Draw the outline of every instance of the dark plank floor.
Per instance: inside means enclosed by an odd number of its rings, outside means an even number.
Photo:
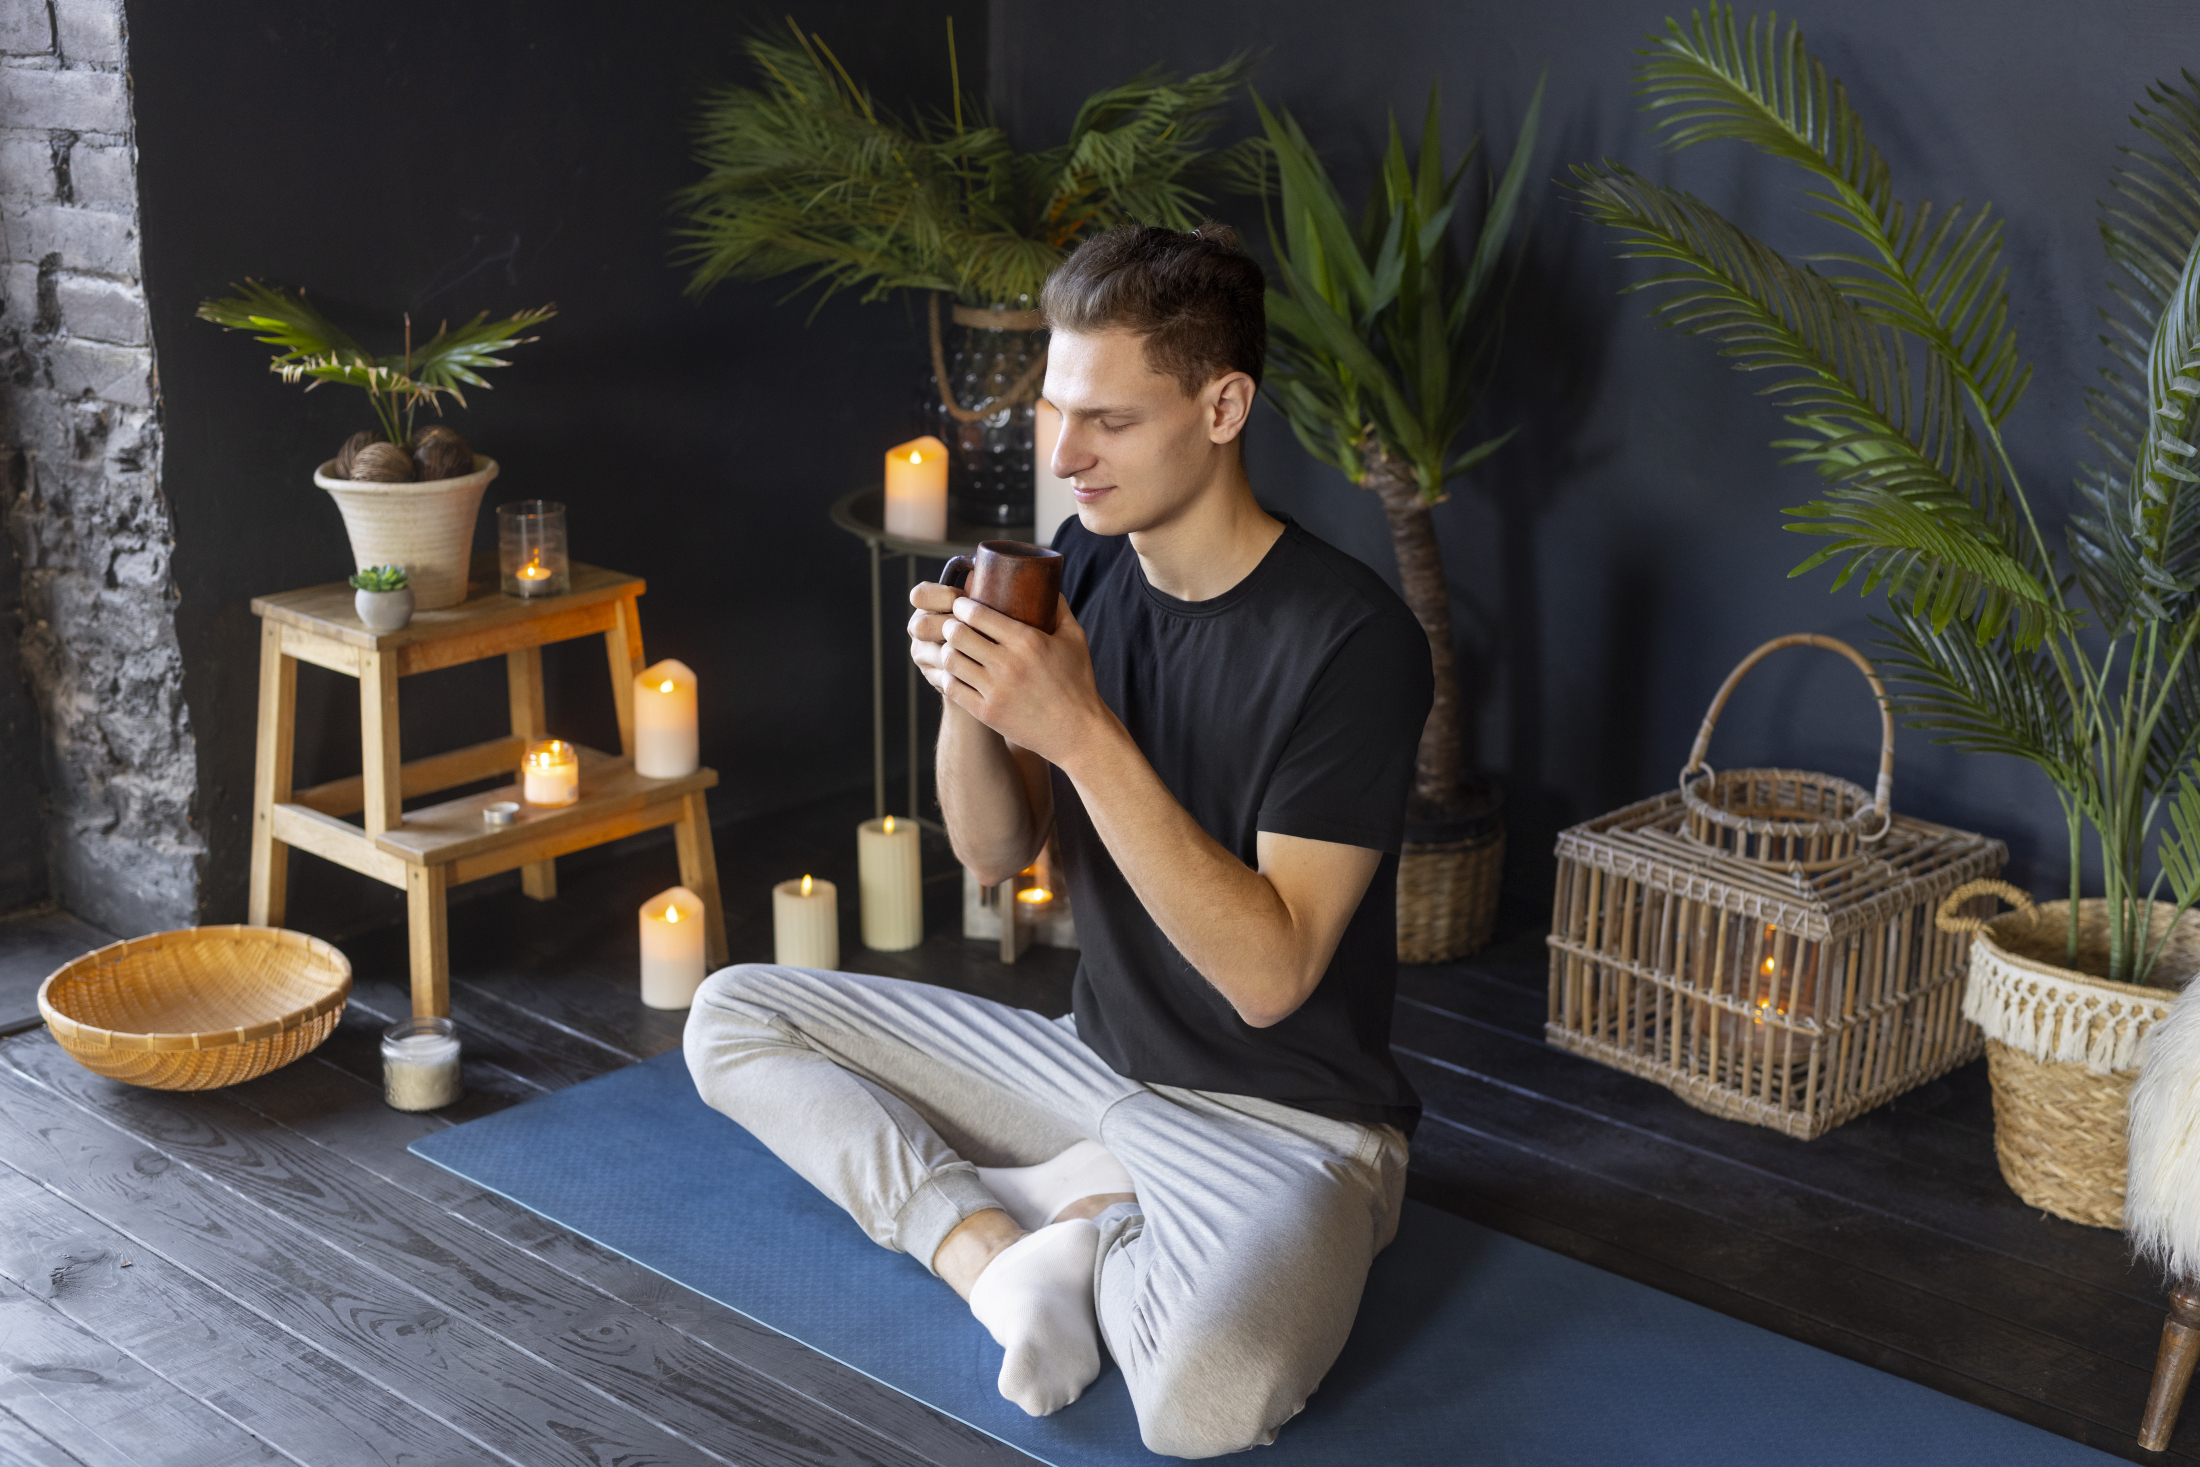
[[[0,916],[0,1035],[8,1035],[41,1023],[35,998],[40,984],[56,968],[84,952],[112,941],[112,936],[64,912],[48,908]]]
[[[406,1153],[416,1136],[675,1047],[684,1016],[646,1010],[635,999],[635,907],[673,878],[670,845],[641,845],[561,862],[562,898],[544,907],[501,889],[452,908],[453,1010],[467,1040],[467,1099],[438,1117],[402,1116],[379,1103],[376,1030],[407,1011],[403,933],[380,931],[342,944],[356,966],[356,994],[339,1030],[313,1057],[242,1088],[193,1096],[132,1090],[81,1071],[37,1028],[0,1044],[0,1462],[115,1464],[741,1463],[969,1467],[1029,1459]],[[2135,1460],[2200,1461],[2200,1426],[2188,1425],[2166,1457],[2138,1455],[2131,1439],[2151,1368],[2163,1297],[2113,1234],[2048,1219],[2017,1202],[1995,1173],[1985,1075],[1975,1065],[1807,1145],[1693,1111],[1661,1089],[1544,1047],[1541,936],[1527,930],[1469,964],[1405,970],[1395,1040],[1429,1113],[1415,1146],[1412,1190],[1423,1200],[1683,1297]],[[853,887],[851,830],[866,802],[853,798],[721,832],[718,842],[735,960],[769,956],[768,884],[807,868]],[[1006,968],[985,947],[945,935],[906,955],[862,950],[844,912],[850,965],[943,983],[1050,1012],[1065,1007],[1073,955],[1041,950]],[[930,930],[959,929],[959,872],[928,849]]]

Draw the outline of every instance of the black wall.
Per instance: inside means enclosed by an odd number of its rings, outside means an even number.
[[[1781,468],[1767,444],[1785,425],[1705,344],[1654,329],[1620,287],[1645,275],[1545,183],[1491,420],[1523,434],[1437,511],[1485,762],[1513,778],[1513,889],[1525,902],[1547,901],[1550,836],[1558,827],[1670,786],[1717,684],[1748,649],[1777,633],[1813,629],[1868,645],[1873,603],[1828,591],[1828,575],[1785,579],[1810,544],[1781,530],[1779,509],[1813,497],[1807,470]],[[2132,106],[2150,81],[2200,63],[2200,12],[2186,0],[1805,0],[1792,6],[1815,50],[1848,86],[1905,199],[1992,201],[2005,218],[2014,328],[2037,373],[2008,438],[2034,502],[2059,521],[2076,461],[2087,456],[2082,394],[2098,363],[2096,310],[2109,301],[2094,220]],[[1454,147],[1479,129],[1506,155],[1540,68],[1551,68],[1538,175],[1607,155],[1697,192],[1747,228],[1792,251],[1827,247],[1802,223],[1797,175],[1733,144],[1662,155],[1629,97],[1634,47],[1680,0],[1574,0],[1538,5],[1416,0],[1340,10],[1317,0],[1253,0],[1228,7],[1117,0],[1109,24],[1040,0],[994,0],[993,92],[1018,135],[1052,137],[1087,89],[1151,62],[1204,67],[1241,46],[1266,48],[1257,88],[1296,113],[1358,198],[1391,108],[1416,132],[1431,81],[1441,82]],[[1877,748],[1873,706],[1855,674],[1826,654],[1799,650],[1765,665],[1736,698],[1709,751],[1714,765],[1785,764],[1844,773],[1868,786]],[[2045,779],[2011,759],[1956,756],[1907,731],[1898,740],[1896,807],[2008,840],[2014,879],[2046,894],[2068,878],[2064,826]],[[1387,572],[1394,567],[1374,500],[1304,456],[1274,413],[1262,413],[1248,452],[1262,497]],[[1226,199],[1216,211],[1246,224],[1258,214]]]
[[[20,560],[12,539],[0,534],[0,914],[49,900],[51,893],[45,854],[40,783],[44,743],[38,713],[22,671],[18,647],[22,604]]]
[[[495,502],[536,496],[567,502],[575,557],[647,577],[642,620],[649,657],[679,656],[701,677],[705,760],[721,772],[717,816],[781,806],[869,778],[867,594],[862,546],[828,526],[826,505],[877,472],[880,452],[904,435],[921,359],[903,307],[836,301],[805,326],[806,306],[777,306],[784,287],[722,287],[701,304],[682,297],[684,274],[671,266],[668,195],[694,176],[687,133],[697,95],[712,84],[749,75],[736,44],[777,12],[679,1],[633,9],[533,0],[461,5],[210,0],[128,7],[142,181],[144,260],[164,402],[166,491],[174,511],[181,636],[208,838],[207,920],[243,917],[258,648],[251,596],[338,579],[351,569],[339,514],[310,474],[370,413],[360,393],[331,386],[307,394],[267,372],[268,349],[192,318],[197,302],[248,276],[304,288],[342,323],[387,342],[405,310],[417,326],[555,301],[561,313],[452,421],[503,468],[484,505],[479,545],[493,543]],[[966,86],[984,88],[984,5],[826,3],[804,4],[802,18],[886,98],[947,99],[943,10],[956,14]],[[503,732],[500,662],[408,680],[403,707],[408,751],[430,752]],[[301,669],[300,782],[357,770],[356,692],[344,679]],[[552,729],[600,746],[616,742],[599,642],[593,638],[550,655]],[[326,932],[390,907],[398,896],[320,862],[296,862],[292,884],[299,925]]]

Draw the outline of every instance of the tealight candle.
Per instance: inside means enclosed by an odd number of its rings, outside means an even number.
[[[928,435],[891,448],[885,456],[885,528],[887,533],[909,539],[936,542],[945,541],[947,530],[948,463],[946,447],[938,438]]]
[[[578,798],[578,752],[575,746],[559,740],[530,742],[522,762],[522,798],[527,804],[541,806],[561,806],[573,804]]]
[[[525,598],[563,593],[571,589],[564,504],[555,501],[525,500],[498,506],[499,552],[502,592]]]
[[[668,659],[651,666],[634,678],[635,744],[635,772],[649,778],[676,778],[695,773],[699,766],[696,675],[682,663]]]
[[[461,1049],[452,1020],[439,1017],[414,1017],[386,1028],[380,1045],[385,1077],[385,1103],[400,1111],[424,1111],[437,1109],[455,1102],[462,1094],[460,1063]]]
[[[651,1008],[673,1010],[689,1008],[705,974],[704,911],[701,899],[685,887],[675,886],[651,898],[640,908],[641,998]]]
[[[1041,544],[1050,544],[1063,522],[1079,513],[1073,492],[1073,480],[1055,478],[1051,466],[1063,425],[1062,413],[1043,397],[1035,405],[1034,501],[1035,505],[1034,538]]]
[[[900,951],[918,946],[923,940],[923,919],[920,828],[915,822],[889,816],[860,823],[858,835],[862,942],[871,950]]]
[[[805,876],[776,885],[773,894],[775,961],[786,966],[828,969],[837,968],[839,959],[837,889],[832,882]]]

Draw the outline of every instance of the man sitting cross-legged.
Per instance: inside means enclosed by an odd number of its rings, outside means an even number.
[[[1066,560],[1060,626],[1050,637],[934,583],[913,593],[912,654],[945,702],[937,759],[941,800],[956,853],[985,884],[1008,880],[1055,834],[1082,950],[1071,1015],[1055,1020],[925,984],[760,965],[720,971],[698,993],[685,1044],[699,1092],[852,1214],[878,1244],[912,1253],[957,1291],[1004,1349],[1000,1392],[1035,1416],[1073,1402],[1100,1370],[1102,1340],[1123,1372],[1149,1449],[1198,1458],[1265,1444],[1306,1403],[1348,1337],[1370,1262],[1396,1231],[1416,1100],[1387,1049],[1395,974],[1395,851],[1432,680],[1426,635],[1378,575],[1256,503],[1240,452],[1266,349],[1262,273],[1225,228],[1190,233],[1126,226],[1088,241],[1048,282],[1043,305],[1052,333],[1045,392],[1065,419],[1052,470],[1073,480],[1080,513],[1055,538]]]

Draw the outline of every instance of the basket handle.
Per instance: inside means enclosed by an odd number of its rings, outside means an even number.
[[[1955,915],[1956,909],[1974,897],[1988,894],[1997,895],[2019,911],[2031,910],[2035,904],[2028,893],[2006,882],[1993,879],[1981,879],[1969,882],[1950,892],[1938,905],[1935,912],[1935,924],[1941,931],[1952,933],[1974,933],[1984,927],[1989,919]]]
[[[1684,787],[1691,776],[1708,768],[1705,758],[1717,719],[1739,682],[1756,664],[1775,651],[1794,646],[1813,646],[1840,653],[1863,673],[1878,702],[1881,715],[1881,749],[1875,794],[1871,808],[1880,815],[1880,831],[1865,840],[1879,840],[1891,826],[1891,793],[1895,727],[1890,701],[1882,681],[1871,663],[1851,645],[1834,637],[1813,633],[1796,633],[1774,638],[1753,650],[1735,667],[1718,690],[1704,718],[1680,777]]]

